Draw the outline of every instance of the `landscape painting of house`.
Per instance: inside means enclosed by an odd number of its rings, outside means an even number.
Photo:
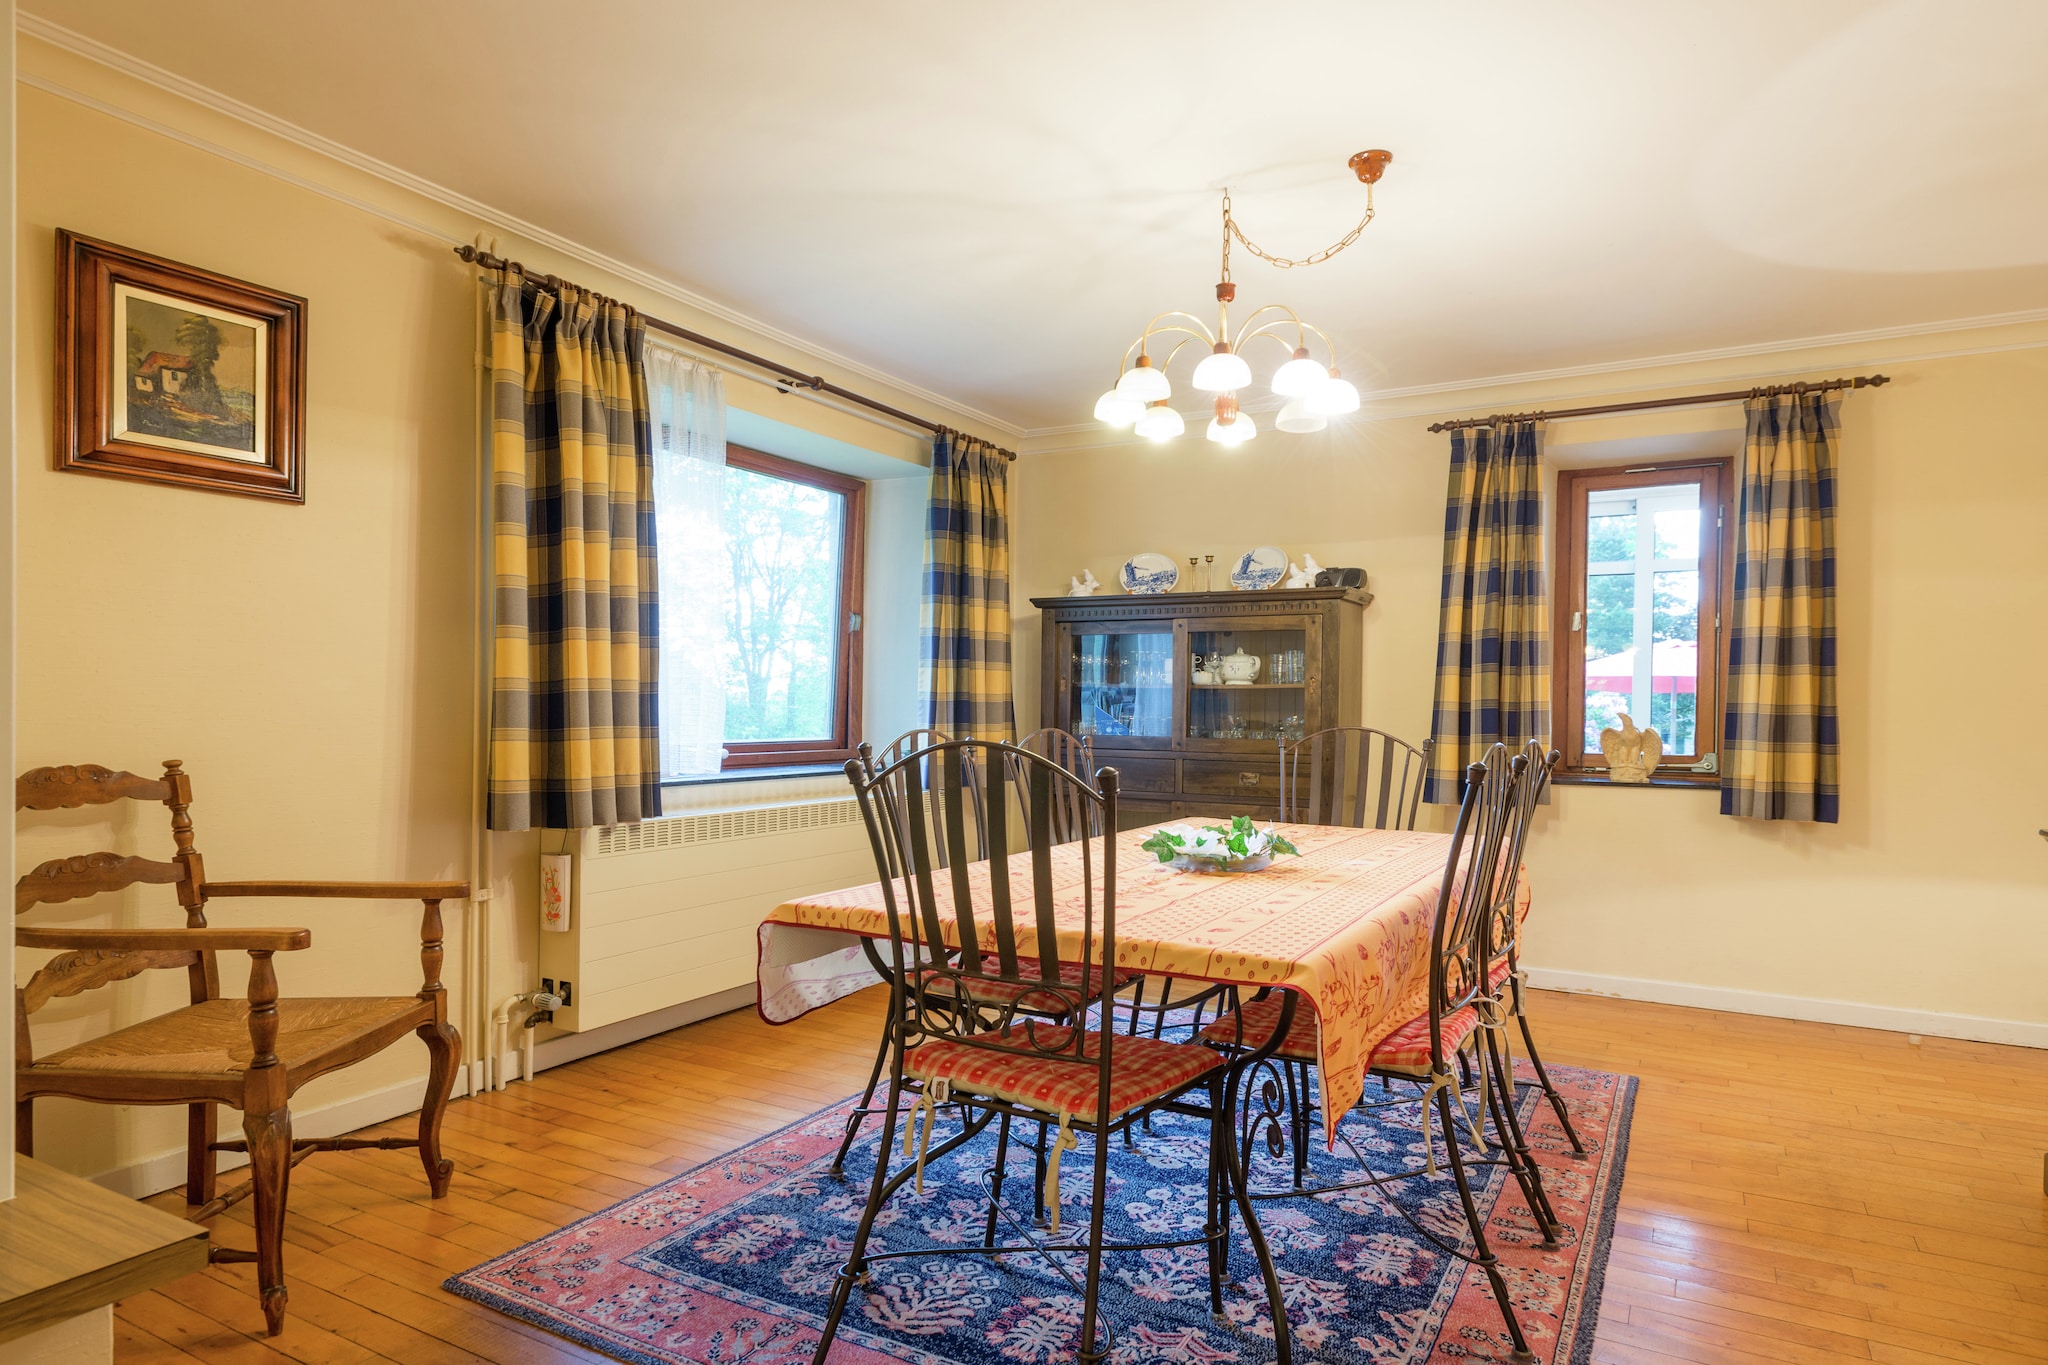
[[[125,338],[125,363],[115,368],[124,378],[114,386],[115,428],[119,438],[188,452],[244,461],[263,462],[259,397],[262,393],[267,321],[122,285],[115,292],[115,335]]]

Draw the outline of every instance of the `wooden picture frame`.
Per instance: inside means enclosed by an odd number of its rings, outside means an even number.
[[[57,233],[54,447],[55,469],[303,504],[305,298],[59,229]]]

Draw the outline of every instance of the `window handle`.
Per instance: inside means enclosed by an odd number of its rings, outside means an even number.
[[[1577,633],[1582,630],[1583,618],[1583,611],[1575,611],[1573,614],[1571,629],[1573,633]]]
[[[857,632],[861,630],[862,626],[862,617],[860,613],[849,613],[848,630],[851,632]]]

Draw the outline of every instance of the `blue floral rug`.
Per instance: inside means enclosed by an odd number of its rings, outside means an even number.
[[[448,1280],[445,1288],[622,1360],[657,1365],[796,1365],[808,1361],[867,1194],[881,1124],[871,1119],[841,1181],[828,1174],[850,1100]],[[1481,1274],[1425,1244],[1376,1189],[1259,1203],[1282,1282],[1298,1360],[1350,1365],[1508,1359],[1508,1336]],[[1522,1089],[1519,1106],[1564,1232],[1561,1249],[1546,1253],[1519,1190],[1501,1166],[1476,1168],[1479,1200],[1526,1334],[1544,1365],[1582,1365],[1590,1358],[1637,1082],[1628,1076],[1552,1067],[1588,1154],[1575,1158],[1541,1092]],[[880,1263],[847,1309],[831,1357],[848,1365],[1053,1365],[1076,1357],[1081,1300],[1042,1255],[910,1257]],[[1205,1257],[1201,1246],[1106,1255],[1101,1308],[1115,1335],[1117,1365],[1271,1362],[1274,1336],[1255,1262],[1238,1220],[1222,1319],[1210,1315]],[[1108,1227],[1114,1240],[1167,1240],[1200,1232],[1206,1183],[1206,1124],[1163,1114],[1110,1157]],[[978,1244],[986,1207],[982,1177],[996,1144],[993,1129],[928,1168],[922,1196],[906,1187],[884,1208],[871,1243],[875,1251]],[[1415,1103],[1348,1115],[1342,1132],[1380,1172],[1422,1163]],[[1448,1170],[1396,1186],[1397,1197],[1446,1240],[1468,1240]],[[1093,1153],[1088,1138],[1064,1159],[1062,1243],[1085,1238]],[[1005,1203],[1020,1220],[1031,1217],[1031,1155],[1013,1141]],[[1315,1148],[1311,1184],[1354,1178],[1353,1157]],[[1253,1188],[1287,1184],[1287,1165],[1260,1154]],[[957,1111],[947,1110],[932,1141],[957,1131]],[[1078,1281],[1082,1257],[1056,1251]]]

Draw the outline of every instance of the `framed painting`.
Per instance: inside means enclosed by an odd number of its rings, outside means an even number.
[[[296,503],[304,502],[303,402],[306,299],[59,229],[55,375],[55,468]]]

